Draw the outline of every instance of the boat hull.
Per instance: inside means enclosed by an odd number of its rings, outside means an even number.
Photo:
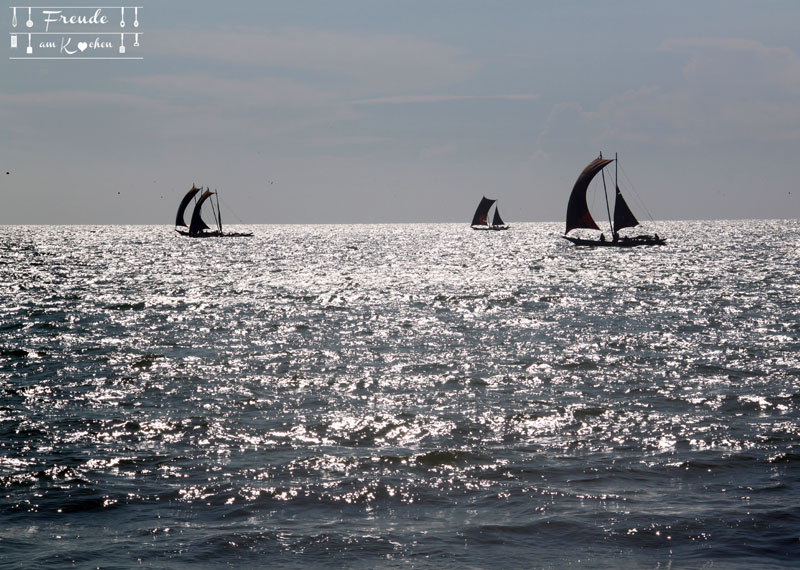
[[[179,234],[186,237],[195,238],[229,237],[251,237],[254,235],[251,233],[245,233],[233,232],[227,233],[216,231],[206,232],[191,234],[187,231],[180,230],[176,230]]]
[[[623,238],[617,241],[597,240],[586,239],[569,236],[561,236],[565,239],[571,242],[577,246],[598,247],[616,247],[627,248],[639,246],[646,246],[665,245],[666,239],[655,236],[640,236],[632,238]]]
[[[510,229],[510,226],[472,226],[470,227],[474,230],[480,230],[501,231]]]

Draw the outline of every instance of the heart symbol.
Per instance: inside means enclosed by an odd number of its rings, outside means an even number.
[[[78,49],[82,52],[86,50],[88,46],[87,42],[79,42],[77,45]]]

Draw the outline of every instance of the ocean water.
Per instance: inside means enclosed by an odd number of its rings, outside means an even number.
[[[344,567],[441,568],[794,567],[800,555],[800,221],[663,222],[657,230],[669,240],[665,247],[622,250],[576,248],[559,237],[562,224],[516,224],[507,232],[473,232],[465,224],[252,226],[252,239],[183,239],[167,227],[0,227],[0,565],[10,568]]]

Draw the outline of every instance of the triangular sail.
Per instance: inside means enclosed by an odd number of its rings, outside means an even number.
[[[597,158],[588,165],[581,173],[576,181],[570,196],[567,210],[565,234],[574,229],[581,228],[594,229],[598,230],[600,229],[590,214],[586,200],[586,192],[591,181],[597,173],[601,171],[606,165],[610,164],[614,160],[608,159]]]
[[[201,231],[209,228],[203,220],[201,216],[201,211],[204,201],[214,194],[207,189],[201,196],[194,209],[189,230],[189,234],[192,235],[199,234]]]
[[[485,198],[487,197],[483,197],[479,204],[476,210],[471,224],[472,226],[481,225],[488,225],[488,212],[490,208],[495,202],[496,200]]]
[[[504,226],[505,224],[501,217],[499,213],[499,207],[496,207],[495,209],[493,218],[492,223],[493,226]]]
[[[191,189],[187,193],[181,201],[177,212],[175,224],[177,226],[188,227],[184,219],[184,214],[187,207],[190,202],[196,194],[202,188],[197,188],[193,185]]]
[[[639,226],[639,222],[631,211],[623,197],[618,186],[617,185],[614,212],[614,230],[618,231],[623,228]]]

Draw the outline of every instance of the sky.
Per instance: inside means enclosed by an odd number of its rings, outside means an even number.
[[[800,151],[800,0],[673,0],[669,2],[564,0],[230,0],[138,0],[140,46],[126,52],[142,59],[76,60],[9,59],[25,50],[6,46],[0,65],[0,224],[172,224],[179,199],[194,184],[219,190],[226,221],[253,224],[306,223],[468,222],[482,195],[498,199],[506,222],[564,221],[569,192],[581,169],[600,153],[619,156],[619,165],[638,196],[630,205],[642,218],[639,199],[656,220],[800,218],[800,190],[795,173]],[[100,6],[115,19],[123,2],[88,4],[84,1],[52,6]],[[19,28],[13,28],[10,6],[3,19],[9,35],[21,29],[28,9],[18,8]],[[45,16],[33,11],[37,31]],[[129,8],[126,31],[133,31]]]

